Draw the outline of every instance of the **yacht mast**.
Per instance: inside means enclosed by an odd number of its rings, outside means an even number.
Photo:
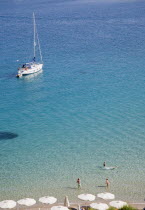
[[[35,62],[35,58],[36,54],[35,52],[36,42],[36,29],[35,16],[34,11],[33,13],[33,17],[34,31],[34,60]]]

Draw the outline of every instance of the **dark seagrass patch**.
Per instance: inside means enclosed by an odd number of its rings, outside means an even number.
[[[18,137],[18,134],[10,132],[0,132],[0,141],[3,140],[13,139]]]

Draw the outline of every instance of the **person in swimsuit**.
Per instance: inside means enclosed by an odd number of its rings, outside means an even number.
[[[79,178],[77,179],[78,189],[82,188],[81,187],[81,180]]]
[[[108,188],[110,184],[109,180],[107,178],[106,180],[106,187]]]
[[[104,168],[106,166],[106,162],[104,162],[103,164]]]

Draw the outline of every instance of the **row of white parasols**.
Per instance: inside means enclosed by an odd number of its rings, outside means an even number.
[[[17,204],[22,205],[28,206],[32,206],[32,205],[36,204],[36,200],[35,200],[31,198],[25,198],[20,200],[19,200],[16,202],[12,200],[5,200],[0,202],[0,208],[5,208],[10,209],[16,207]],[[47,196],[39,198],[39,202],[43,203],[44,204],[53,204],[58,200],[54,197],[50,196]],[[91,208],[101,210],[106,210],[110,207],[105,203],[91,203],[90,206]],[[82,194],[78,195],[78,198],[84,201],[88,201],[90,202],[95,200],[96,196],[95,196],[91,194]],[[65,206],[54,206],[50,209],[53,210],[68,210],[67,206],[68,207],[70,206],[67,195],[65,198],[64,205]],[[101,193],[97,194],[97,197],[101,198],[105,200],[111,200],[115,199],[115,198],[114,194],[108,193]],[[127,205],[127,203],[123,201],[112,201],[108,204],[111,206],[117,208],[122,208],[122,207]]]
[[[110,207],[105,203],[91,203],[89,206],[94,209],[102,210],[106,210]],[[115,195],[110,193],[108,193],[104,192],[106,193],[101,193],[97,194],[97,197],[101,198],[105,200],[111,200],[115,199]],[[78,198],[82,200],[89,201],[94,201],[96,197],[94,195],[90,194],[80,194],[82,195],[78,195]],[[111,206],[117,208],[122,208],[122,207],[127,205],[127,203],[123,201],[119,201],[121,200],[117,201],[112,201],[108,204]]]

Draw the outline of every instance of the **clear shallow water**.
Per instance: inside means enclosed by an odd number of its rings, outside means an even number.
[[[145,191],[145,164],[144,160],[145,156],[144,150],[145,146],[145,97],[144,93],[145,63],[145,16],[144,11],[145,5],[143,1],[122,3],[118,2],[98,3],[94,1],[38,1],[33,2],[25,1],[0,1],[0,41],[1,45],[0,49],[1,59],[0,67],[1,71],[0,78],[0,132],[12,132],[18,135],[18,138],[0,140],[0,188],[0,199],[18,199],[27,196],[37,198],[44,195],[55,195],[61,202],[67,193],[71,201],[76,201],[80,192],[88,192],[96,194],[105,190],[103,186],[106,178],[110,179],[111,185],[110,191],[114,193],[118,199],[143,202]],[[17,60],[24,61],[28,59],[31,51],[32,33],[32,11],[36,13],[39,34],[44,60],[44,70],[42,74],[20,79],[15,78],[16,71],[18,64]],[[105,170],[101,168],[104,161],[107,161],[108,166],[119,166],[116,170]],[[76,188],[76,180],[79,176],[82,181],[83,189],[78,192]]]

